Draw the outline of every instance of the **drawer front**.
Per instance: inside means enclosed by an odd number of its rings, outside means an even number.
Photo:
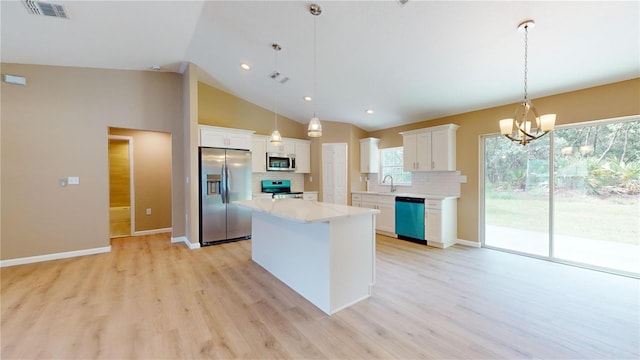
[[[352,194],[352,201],[361,201],[362,199],[362,195],[360,194]]]
[[[378,197],[377,195],[373,195],[363,194],[362,197],[362,202],[366,202],[377,203],[378,201]]]
[[[425,199],[425,208],[430,209],[441,209],[441,200],[427,199]]]

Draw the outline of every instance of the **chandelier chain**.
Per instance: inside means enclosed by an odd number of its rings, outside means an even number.
[[[528,98],[527,89],[527,83],[528,63],[528,25],[525,25],[525,43],[524,64],[524,96],[525,102],[526,102]]]

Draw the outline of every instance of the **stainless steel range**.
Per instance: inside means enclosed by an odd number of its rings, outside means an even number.
[[[303,199],[303,192],[291,192],[291,180],[261,180],[261,191],[264,193],[271,193],[273,198],[290,198]]]

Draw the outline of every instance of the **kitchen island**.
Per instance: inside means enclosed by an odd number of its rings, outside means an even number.
[[[235,202],[240,206],[252,209],[252,260],[264,268],[323,311],[330,315],[370,296],[375,279],[375,215],[378,210],[294,199],[257,199]]]

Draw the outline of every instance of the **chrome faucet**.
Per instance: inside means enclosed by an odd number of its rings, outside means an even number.
[[[386,179],[389,178],[391,179],[390,192],[395,192],[396,190],[393,183],[393,177],[390,175],[386,175],[383,179],[382,184],[386,183]]]

